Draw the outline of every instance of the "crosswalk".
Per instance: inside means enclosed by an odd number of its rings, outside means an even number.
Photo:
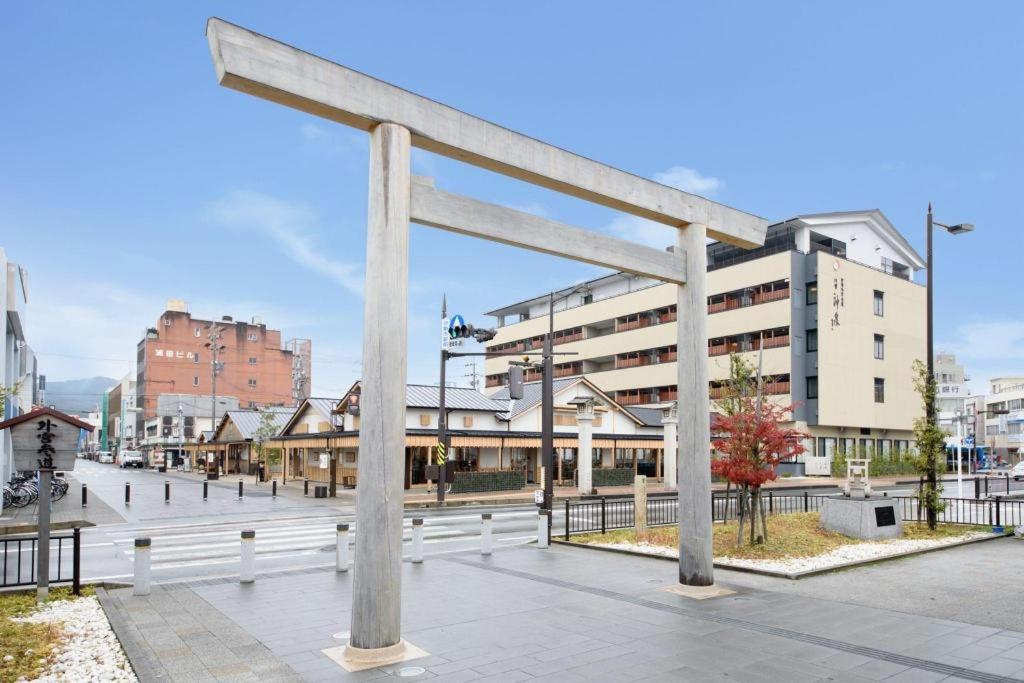
[[[359,525],[352,516],[324,516],[320,515],[260,520],[232,520],[185,523],[119,525],[98,530],[89,530],[83,536],[82,548],[86,556],[120,557],[123,572],[134,558],[134,540],[141,537],[151,538],[151,566],[155,576],[171,574],[199,576],[218,569],[223,570],[239,561],[241,530],[255,529],[257,568],[309,567],[333,562],[337,534],[336,524],[341,522],[350,524],[349,540],[357,549],[360,540]],[[439,515],[424,518],[424,545],[427,555],[467,550],[479,545],[480,513]],[[493,513],[494,542],[498,546],[525,543],[535,539],[536,512],[531,510],[507,510]],[[403,540],[407,556],[410,551],[412,516],[403,520]]]

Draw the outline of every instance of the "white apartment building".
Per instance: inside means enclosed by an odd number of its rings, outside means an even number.
[[[925,266],[922,258],[879,210],[802,215],[770,226],[764,246],[750,251],[717,242],[708,246],[708,363],[712,412],[729,372],[729,353],[739,353],[755,364],[761,351],[767,391],[776,401],[795,404],[794,423],[811,435],[803,460],[807,474],[829,474],[834,454],[863,450],[882,456],[910,449],[913,419],[922,413],[921,402],[913,388],[912,362],[925,357],[925,288],[913,282],[913,274]],[[617,272],[555,293],[555,341],[557,351],[575,351],[579,355],[555,364],[555,377],[584,375],[621,405],[653,406],[676,399],[676,286]],[[504,351],[538,349],[548,328],[548,294],[492,310],[500,331],[487,349]],[[486,361],[486,386],[493,392],[506,383],[508,358],[493,358]]]
[[[969,381],[962,366],[957,363],[955,354],[939,352],[935,357],[933,366],[936,385],[936,416],[938,424],[947,434],[946,442],[948,446],[959,446],[958,434],[962,437],[968,435],[966,430],[968,419],[967,402],[970,392],[967,381]],[[958,421],[960,425],[959,433],[957,426]]]
[[[4,332],[3,361],[0,371],[0,388],[4,393],[3,408],[0,419],[10,419],[30,410],[35,402],[36,396],[38,371],[35,357],[26,339],[26,312],[28,304],[28,273],[24,267],[8,259],[4,250],[0,246],[0,301],[4,305],[3,328]],[[10,430],[3,430],[0,434],[0,481],[7,482],[12,470],[13,462]]]
[[[989,412],[985,414],[985,444],[993,458],[1014,464],[1024,459],[1024,376],[996,377],[990,380],[990,392],[985,399],[985,409]],[[1007,414],[997,415],[990,412],[1007,410]]]

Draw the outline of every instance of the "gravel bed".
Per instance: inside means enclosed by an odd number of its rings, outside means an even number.
[[[69,600],[52,601],[29,616],[16,619],[18,621],[36,623],[59,623],[66,637],[66,641],[54,654],[51,667],[40,677],[32,680],[48,683],[60,683],[109,682],[134,682],[138,681],[96,597],[90,596]]]
[[[937,539],[898,539],[886,541],[853,543],[816,556],[800,558],[768,559],[749,559],[725,557],[714,557],[715,564],[788,573],[831,568],[853,562],[878,559],[900,554],[952,545],[994,535],[989,532],[972,531],[959,536]],[[678,557],[678,549],[646,543],[603,543],[598,546],[664,557]]]

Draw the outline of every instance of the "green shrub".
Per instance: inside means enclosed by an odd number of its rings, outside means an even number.
[[[599,468],[592,471],[592,483],[594,487],[605,486],[627,486],[633,484],[635,476],[634,472],[632,468],[621,468],[607,469]]]
[[[452,493],[464,493],[522,489],[526,482],[525,472],[521,471],[498,471],[486,472],[456,472],[451,489]]]

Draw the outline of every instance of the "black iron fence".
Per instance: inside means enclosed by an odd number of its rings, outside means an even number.
[[[0,537],[0,552],[2,552],[2,577],[0,577],[0,588],[36,585],[37,555],[39,548],[39,536]],[[80,582],[81,548],[80,529],[74,528],[71,533],[50,535],[50,584],[71,583],[74,595],[80,595]]]
[[[565,500],[565,539],[575,533],[605,532],[635,526],[635,510],[634,499],[630,497],[614,498],[603,497],[598,499]],[[1024,500],[1007,500],[997,496],[990,499],[945,499],[946,508],[938,517],[939,522],[953,524],[1013,527],[1024,523]],[[763,497],[766,514],[773,515],[820,511],[825,500],[833,496],[803,494],[791,495],[777,495],[773,492],[766,492]],[[678,498],[674,496],[648,497],[647,504],[647,526],[669,525],[677,523]],[[734,494],[715,493],[712,497],[712,522],[723,522],[736,517],[738,497]],[[925,521],[927,515],[916,497],[891,497],[903,521]]]

